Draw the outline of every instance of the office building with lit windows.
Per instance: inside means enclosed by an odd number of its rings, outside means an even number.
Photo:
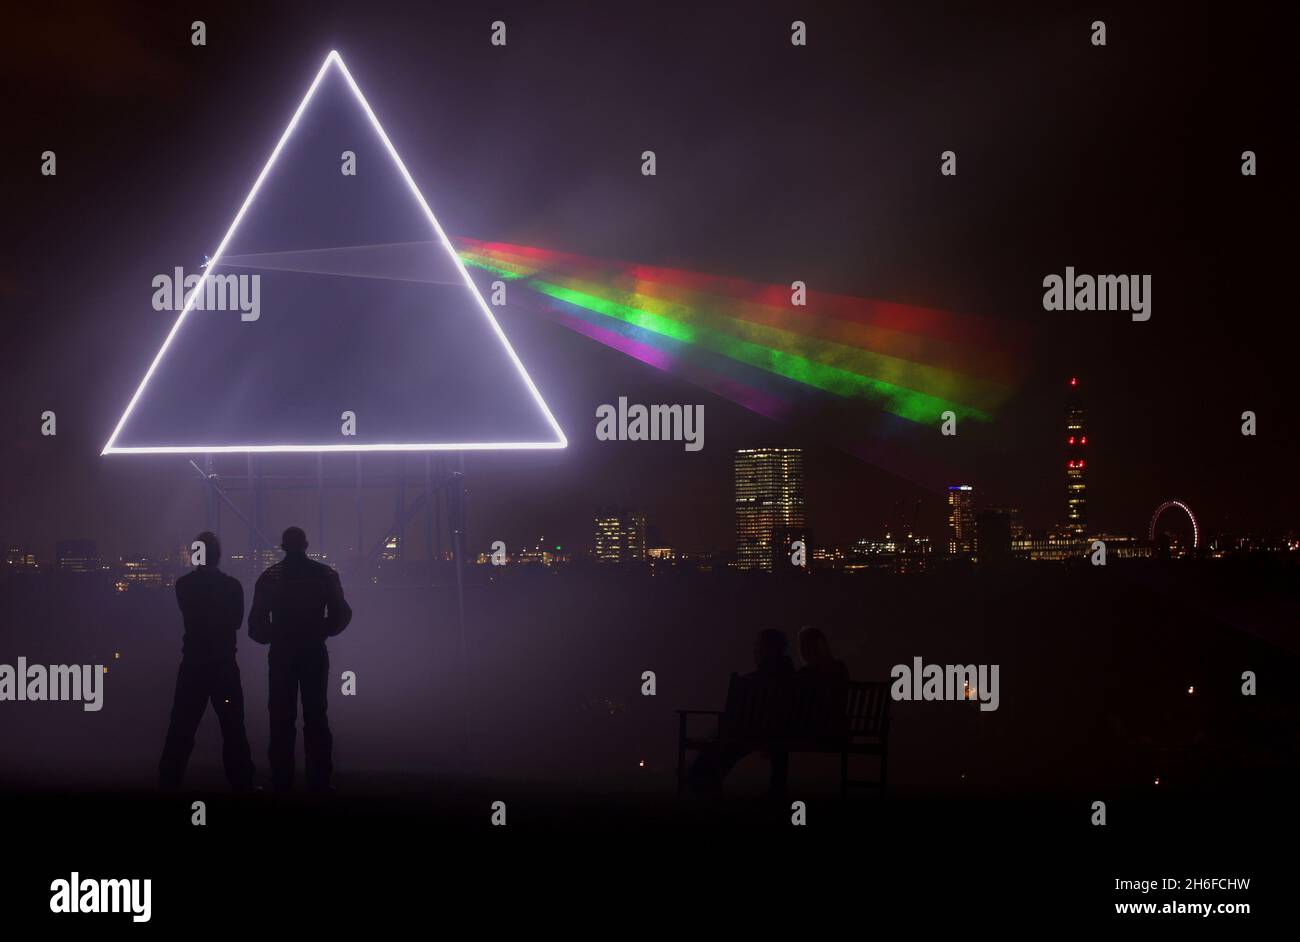
[[[948,486],[948,499],[949,555],[969,556],[976,552],[976,524],[973,506],[973,486],[964,484]]]
[[[737,540],[736,567],[742,570],[772,571],[776,544],[782,536],[806,527],[806,501],[802,450],[795,448],[755,448],[737,450],[734,463],[735,516]]]
[[[610,508],[598,510],[594,520],[594,541],[593,556],[596,561],[602,563],[621,563],[645,560],[646,556],[646,521],[643,513]]]

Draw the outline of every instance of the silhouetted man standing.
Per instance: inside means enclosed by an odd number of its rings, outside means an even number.
[[[301,691],[307,785],[314,791],[330,791],[332,739],[326,714],[329,665],[325,640],[344,631],[353,613],[344,598],[340,580],[334,569],[306,557],[307,541],[304,530],[292,526],[283,532],[281,545],[286,558],[266,570],[257,580],[249,624],[250,637],[256,642],[270,645],[269,662],[270,759],[273,785],[277,791],[287,791],[294,783],[297,702]]]
[[[219,720],[223,739],[223,762],[227,778],[233,790],[251,790],[254,770],[244,724],[244,704],[240,674],[235,658],[237,633],[243,620],[244,598],[240,582],[219,570],[221,551],[218,539],[212,532],[203,532],[196,539],[202,546],[202,555],[195,553],[195,569],[175,581],[176,594],[184,625],[183,654],[177,680],[170,722],[159,767],[160,783],[166,789],[179,788],[194,744],[194,736],[209,699]]]

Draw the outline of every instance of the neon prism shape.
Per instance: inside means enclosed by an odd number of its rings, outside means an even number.
[[[337,51],[330,51],[226,233],[203,271],[196,286],[188,294],[182,309],[100,454],[146,453],[296,452],[437,451],[560,449],[567,447],[567,439],[470,275]],[[345,443],[331,444],[223,444],[119,446],[117,440],[198,299],[202,298],[209,274],[220,266],[222,256],[320,85],[332,66],[339,71],[417,204],[474,300],[481,314],[500,343],[555,438],[539,441]]]

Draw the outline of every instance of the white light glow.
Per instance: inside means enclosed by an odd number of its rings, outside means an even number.
[[[479,291],[337,51],[332,50],[326,58],[222,240],[207,265],[114,430],[101,454],[128,453],[315,452],[511,450],[560,449],[567,447],[567,439]],[[226,247],[331,65],[338,68],[455,265],[475,300],[556,436],[554,441],[540,442],[298,445],[217,445],[120,447],[114,444],[151,378],[202,290],[210,272],[217,267]]]

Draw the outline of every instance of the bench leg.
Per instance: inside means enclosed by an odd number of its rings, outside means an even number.
[[[846,800],[848,791],[848,762],[849,758],[847,750],[841,752],[841,783],[840,794],[841,800]]]

